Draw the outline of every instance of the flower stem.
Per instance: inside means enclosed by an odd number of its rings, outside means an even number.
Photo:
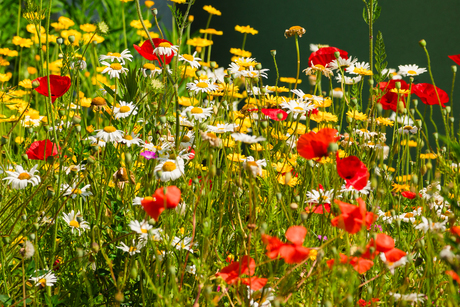
[[[126,26],[125,19],[124,6],[124,2],[122,2],[122,17],[123,29],[123,33],[125,49],[129,48],[128,47],[127,43]],[[142,22],[142,16],[141,14],[140,19]]]
[[[298,35],[296,33],[295,37],[295,41],[297,54],[297,69],[296,80],[294,89],[297,89],[298,79],[299,79],[300,67],[300,55],[298,39]]]

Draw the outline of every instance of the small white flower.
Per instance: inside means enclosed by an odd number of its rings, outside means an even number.
[[[342,70],[354,65],[357,61],[357,58],[353,59],[351,56],[347,59],[344,59],[340,57],[327,64],[327,67],[332,70],[336,70],[340,68],[342,69]]]
[[[419,68],[418,65],[401,65],[397,67],[399,68],[399,74],[405,77],[408,76],[417,76],[427,71],[426,68]]]
[[[196,120],[200,121],[205,119],[211,116],[213,108],[212,107],[208,108],[204,108],[200,107],[188,106],[181,114],[182,116],[187,117],[187,112],[190,112],[191,117]]]
[[[369,70],[370,68],[370,67],[369,63],[363,62],[356,62],[345,70],[351,74],[359,74],[357,71],[361,69]]]
[[[17,190],[24,189],[30,184],[34,186],[38,185],[41,181],[40,176],[34,174],[37,172],[38,164],[29,171],[24,170],[21,165],[16,165],[15,171],[4,171],[9,175],[2,180],[8,180],[8,184],[11,184],[12,188]]]
[[[80,189],[75,184],[71,185],[67,184],[63,184],[59,190],[64,191],[63,196],[69,196],[73,198],[71,199],[75,199],[79,194],[83,199],[84,200],[86,200],[86,197],[91,196],[93,195],[91,191],[86,191],[90,188],[90,184],[87,185]]]
[[[196,274],[196,266],[194,265],[188,265],[190,266],[186,266],[186,272],[194,275]]]
[[[248,156],[243,162],[243,167],[251,171],[253,176],[255,177],[258,176],[262,176],[263,172],[261,171],[263,170],[262,167],[266,167],[267,165],[266,160],[264,159],[258,160],[256,161],[253,156]]]
[[[248,285],[248,298],[250,299],[249,306],[252,307],[272,307],[271,303],[275,298],[274,292],[272,288],[264,287],[261,289],[256,291],[252,290]]]
[[[189,64],[192,68],[196,68],[197,69],[201,66],[199,63],[200,60],[201,62],[201,58],[195,57],[195,56],[197,52],[196,51],[192,54],[194,55],[185,54],[179,55],[179,61],[182,61]]]
[[[132,205],[141,205],[141,202],[143,198],[139,197],[136,196],[136,198],[135,196],[132,202]]]
[[[82,59],[74,59],[76,60],[72,60],[70,64],[71,69],[84,70],[87,68],[87,62]]]
[[[244,142],[242,143],[252,144],[257,143],[261,141],[265,141],[266,139],[265,137],[259,136],[253,136],[242,133],[232,133],[231,136],[237,141]]]
[[[69,214],[63,213],[63,220],[67,223],[70,228],[71,226],[71,230],[72,234],[74,230],[78,231],[78,235],[81,235],[81,232],[87,230],[85,229],[90,229],[88,222],[84,221],[79,211],[75,214],[74,210],[72,210]]]
[[[190,237],[184,237],[183,239],[177,238],[179,237],[174,237],[171,244],[172,244],[172,246],[179,250],[183,249],[186,250],[191,251],[189,252],[193,253],[193,250],[191,246],[192,238]],[[198,244],[194,243],[193,246],[195,246]]]
[[[411,133],[412,134],[416,134],[418,130],[418,128],[416,126],[406,125],[405,126],[398,129],[399,134],[400,133],[407,134]]]
[[[126,60],[132,61],[133,56],[131,55],[129,50],[127,49],[126,49],[120,53],[114,53],[110,52],[106,55],[102,55],[99,57],[99,61],[102,61],[111,60],[112,63],[115,59],[116,60],[124,65]]]
[[[128,71],[128,69],[124,67],[119,63],[115,62],[115,63],[110,64],[104,61],[100,63],[106,66],[106,68],[100,73],[103,74],[108,73],[111,79],[114,78],[120,78],[120,74],[126,74]]]
[[[238,124],[229,124],[225,123],[223,124],[217,124],[216,126],[208,125],[207,127],[208,131],[206,132],[212,132],[218,134],[220,134],[228,132],[234,132],[234,130],[237,126],[238,128]]]
[[[149,230],[153,228],[153,226],[149,224],[146,220],[144,220],[141,222],[134,220],[135,221],[131,221],[128,225],[131,229],[131,230],[136,232],[136,233],[140,234],[140,238],[147,238]]]
[[[280,105],[283,109],[287,109],[287,113],[294,113],[296,119],[298,115],[302,115],[315,109],[315,107],[314,103],[310,102],[306,102],[295,100],[289,100],[291,101],[281,103]]]
[[[53,272],[49,271],[46,274],[38,276],[39,277],[31,277],[30,280],[31,281],[35,283],[35,286],[39,286],[43,288],[46,286],[55,286],[53,285],[57,282],[57,278]],[[36,270],[35,273],[37,272]]]
[[[143,142],[142,139],[139,138],[138,135],[134,134],[134,132],[130,133],[132,134],[125,134],[123,137],[120,141],[120,143],[124,144],[128,147],[131,147],[131,145],[143,146]]]
[[[123,137],[123,131],[119,130],[112,126],[107,126],[100,130],[95,130],[96,133],[97,131],[96,137],[97,139],[101,139],[105,142],[112,142],[112,143],[116,142],[120,142]]]
[[[81,171],[86,169],[86,166],[84,165],[72,165],[67,167],[66,166],[65,171],[67,175],[71,173],[72,172],[77,173]]]
[[[191,91],[195,93],[206,93],[218,90],[218,86],[208,80],[196,80],[193,82],[187,83],[186,88]]]
[[[443,232],[446,230],[446,226],[447,220],[445,220],[442,222],[435,222],[437,223],[431,222],[431,223],[424,217],[422,217],[422,222],[415,227],[415,229],[420,230],[424,232],[426,232],[429,230],[436,232]]]
[[[128,247],[125,243],[121,242],[120,241],[121,246],[117,246],[117,248],[125,252],[129,253],[131,256],[141,252],[141,250],[145,245],[145,241],[141,239],[141,241],[140,239],[136,245],[135,240],[132,241],[132,246],[130,246]]]
[[[155,173],[161,171],[160,180],[164,182],[166,181],[175,180],[179,178],[184,175],[184,160],[181,158],[177,157],[175,160],[169,159],[166,160],[157,165],[154,170]]]
[[[113,114],[115,115],[115,119],[125,118],[131,115],[136,115],[137,113],[137,109],[136,105],[132,102],[119,101],[119,105],[113,108]]]
[[[344,76],[343,81],[344,84],[351,85],[359,83],[362,79],[362,77],[360,74],[359,76],[353,77]],[[342,76],[343,75],[339,74],[336,76],[336,80],[340,83],[342,83]]]
[[[151,63],[145,63],[141,69],[141,70],[145,78],[146,77],[152,77],[156,75],[156,74],[160,74],[162,71],[162,69]],[[172,72],[173,71],[169,71],[170,75]],[[149,72],[149,75],[147,75],[147,72]]]
[[[419,302],[423,303],[425,301],[426,297],[426,295],[421,293],[415,293],[407,294],[403,295],[398,293],[389,292],[389,295],[394,297],[395,301],[405,301],[414,302]]]
[[[153,53],[161,57],[162,56],[167,56],[176,55],[178,51],[178,46],[171,45],[169,42],[163,42],[159,44],[159,46],[154,49]]]
[[[328,204],[332,203],[331,202],[331,198],[333,197],[334,189],[333,189],[326,191],[322,190],[316,191],[318,190],[307,191],[306,196],[307,194],[307,198],[306,202],[309,203]]]

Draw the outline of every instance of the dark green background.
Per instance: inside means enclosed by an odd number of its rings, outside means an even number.
[[[234,0],[230,1],[218,0],[197,0],[191,11],[195,18],[192,29],[196,31],[205,27],[208,14],[201,8],[208,4],[222,11],[222,16],[213,16],[210,27],[224,32],[224,36],[213,36],[214,43],[212,57],[221,66],[228,67],[231,55],[229,51],[231,47],[241,48],[243,35],[234,30],[235,25],[249,25],[260,31],[256,36],[248,35],[246,47],[263,66],[270,69],[270,83],[274,84],[275,70],[270,50],[277,50],[277,60],[281,76],[296,77],[296,58],[294,38],[285,39],[284,31],[295,24],[306,28],[306,34],[300,39],[301,69],[308,67],[309,43],[326,44],[348,51],[349,55],[356,56],[361,61],[369,62],[368,27],[362,17],[364,3],[359,0],[322,0],[318,1],[306,0]],[[416,64],[422,67],[428,67],[425,54],[417,42],[425,38],[430,53],[435,81],[438,87],[442,88],[450,95],[452,79],[451,67],[454,63],[446,55],[460,54],[460,41],[459,37],[460,23],[460,0],[381,0],[379,3],[382,8],[381,14],[374,26],[374,38],[378,30],[382,32],[386,46],[388,67],[395,68],[399,65]],[[416,82],[430,82],[429,74],[425,73],[416,78]],[[299,87],[308,91],[307,76],[301,74],[303,82]]]

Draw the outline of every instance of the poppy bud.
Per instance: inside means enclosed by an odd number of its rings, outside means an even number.
[[[411,77],[409,79],[411,84],[412,82],[413,84],[414,79],[415,78]]]
[[[353,107],[357,106],[358,104],[358,100],[356,98],[352,98],[351,101]]]
[[[124,296],[122,292],[117,292],[114,297],[117,302],[123,302],[124,300]]]
[[[330,143],[327,150],[329,154],[330,153],[335,153],[338,149],[338,144],[336,143]]]
[[[265,94],[267,91],[268,90],[264,87],[260,89],[260,92],[263,94]]]
[[[438,139],[438,133],[436,132],[434,132],[433,135],[435,139]]]
[[[96,158],[95,157],[90,155],[87,159],[87,162],[90,164],[94,164],[96,162]]]
[[[27,221],[27,216],[28,215],[24,214],[20,217],[25,221]]]
[[[128,166],[131,166],[132,164],[132,157],[131,153],[127,152],[126,154],[125,152],[125,161]]]
[[[456,120],[455,119],[454,117],[449,117],[449,119],[452,123]]]
[[[47,197],[51,198],[52,197],[55,195],[55,192],[53,188],[51,187],[53,186],[48,186],[47,189]]]
[[[33,233],[29,234],[28,238],[32,241],[34,241],[36,237],[35,234],[36,233]]]
[[[375,187],[376,189],[378,185],[378,181],[374,176],[371,180],[371,187],[375,189]]]
[[[336,51],[335,53],[334,51],[334,55],[336,59],[339,59],[340,57],[340,52]]]
[[[76,42],[75,41],[75,36],[74,35],[70,35],[68,38],[68,40],[72,43]]]
[[[296,202],[300,202],[301,198],[299,195],[296,195],[294,198]]]
[[[400,113],[404,113],[406,109],[403,101],[399,101],[397,105],[398,109],[398,110]]]
[[[273,57],[276,56],[276,50],[271,50],[270,52]]]
[[[21,156],[23,157],[22,158],[27,161],[28,160],[28,156],[29,155],[25,154]]]
[[[376,106],[378,112],[380,115],[383,111],[383,107],[381,103],[377,103]]]
[[[276,197],[279,202],[282,198],[282,194],[280,193],[276,193]]]
[[[297,210],[299,206],[298,205],[297,203],[292,203],[291,202],[290,207],[292,210]]]
[[[418,184],[418,176],[414,174],[411,179],[412,183],[417,184]]]
[[[148,222],[149,224],[150,225],[155,225],[156,222],[155,219],[151,218],[151,220],[150,218]]]
[[[456,65],[452,65],[451,68],[452,72],[455,73],[457,72],[457,66]]]
[[[100,248],[98,243],[94,242],[91,244],[91,248],[94,253],[98,253]]]
[[[191,181],[195,184],[199,184],[199,179],[197,178],[195,178]]]
[[[446,106],[445,110],[446,110],[447,113],[450,113],[451,111],[451,107],[450,106]]]
[[[292,177],[292,173],[291,172],[287,172],[285,175],[285,184],[287,184],[291,181]]]
[[[418,106],[418,100],[417,99],[413,99],[412,102],[415,108],[416,107]]]
[[[212,175],[213,177],[216,176],[217,172],[217,169],[215,165],[211,165],[210,170],[211,177]]]
[[[202,123],[199,125],[199,129],[205,131],[207,130],[207,125],[204,123]]]
[[[259,63],[258,62],[255,66],[255,69],[260,70],[262,69],[262,65]]]
[[[268,121],[266,120],[262,120],[261,122],[260,120],[260,124],[263,128],[267,128],[268,126]]]
[[[227,76],[225,77],[224,78],[224,83],[225,83],[229,84],[231,80],[231,78]]]
[[[415,109],[411,108],[410,111],[413,116],[415,113]]]
[[[64,43],[64,39],[62,37],[58,37],[56,40],[56,42],[58,45],[62,45]]]
[[[426,41],[423,39],[419,41],[419,45],[422,47],[425,47],[426,45]]]
[[[34,223],[33,225],[36,231],[37,230],[39,229],[39,224],[38,223]]]
[[[165,124],[166,122],[166,117],[163,115],[159,117],[159,119],[160,123]]]
[[[75,124],[80,124],[81,122],[81,117],[77,115],[74,115],[72,118],[72,122]]]
[[[215,61],[211,61],[210,63],[210,67],[213,68],[213,69],[217,67],[217,63]]]
[[[371,85],[371,88],[374,84],[374,80],[373,79],[369,79],[368,82],[370,87]]]
[[[221,104],[223,107],[227,107],[228,106],[228,102],[225,100],[221,102]]]
[[[160,179],[162,174],[164,173],[160,170],[161,171],[159,171],[155,173],[158,180],[159,179]]]
[[[136,279],[138,275],[138,271],[137,269],[133,267],[130,272],[130,275],[132,279]]]
[[[155,16],[159,15],[158,14],[158,10],[156,8],[152,8],[154,9],[151,9],[152,14]]]

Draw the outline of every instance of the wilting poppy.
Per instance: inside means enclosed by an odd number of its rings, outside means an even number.
[[[345,179],[347,188],[352,187],[357,190],[362,190],[367,185],[368,179],[370,175],[366,166],[358,157],[354,156],[350,156],[340,160],[338,152],[336,154],[337,172],[341,178]]]
[[[331,220],[331,224],[336,227],[343,229],[352,234],[359,232],[364,225],[369,229],[375,218],[374,214],[370,212],[366,212],[366,206],[364,201],[360,198],[357,198],[358,206],[346,203],[339,200],[334,200],[339,206],[341,214]]]
[[[157,189],[152,197],[147,197],[142,200],[141,204],[148,215],[157,220],[162,212],[166,209],[172,209],[176,207],[179,203],[181,195],[180,189],[175,186],[170,186],[166,188],[161,188]],[[166,194],[164,193],[164,189],[166,189]]]
[[[140,48],[137,44],[133,44],[133,46],[140,55],[146,59],[150,61],[158,61],[160,65],[162,64],[164,59],[166,64],[169,64],[174,56],[174,53],[168,56],[157,56],[154,52],[155,48],[157,48],[160,44],[165,42],[170,43],[170,42],[164,39],[157,38],[153,38],[155,39],[152,39],[154,45],[153,47],[150,41],[151,40],[146,40]]]
[[[316,133],[311,131],[302,135],[299,139],[297,143],[297,150],[299,154],[306,159],[310,159],[326,157],[328,156],[328,148],[331,143],[337,142],[338,138],[337,134],[337,130],[330,128],[323,128]]]
[[[240,275],[247,275],[251,276],[255,273],[255,269],[256,265],[254,259],[248,256],[244,256],[240,261],[234,261],[229,265],[223,268],[220,272],[216,273],[216,277],[217,276],[221,277],[227,284],[233,284],[237,283],[240,279]]]
[[[53,156],[57,155],[60,148],[58,149],[57,145],[51,142],[50,140],[46,139],[47,140],[36,141],[31,144],[29,148],[26,152],[28,159],[35,160],[46,160],[49,156]]]
[[[416,95],[421,99],[424,104],[431,105],[439,105],[440,102],[442,107],[445,107],[445,103],[449,102],[449,97],[447,93],[443,90],[428,83],[421,83],[412,85],[412,93]],[[438,98],[439,95],[439,100]]]
[[[335,53],[335,52],[339,52],[342,59],[348,59],[348,52],[339,49],[335,47],[325,47],[319,49],[311,54],[309,58],[308,63],[310,66],[321,65],[325,67],[330,63],[336,60]]]
[[[378,101],[382,106],[383,110],[392,110],[397,112],[398,100],[398,94],[391,91],[396,88],[395,82],[400,82],[400,88],[403,90],[409,90],[409,85],[403,80],[391,80],[388,82],[380,82],[379,85],[380,90],[383,91],[383,95]],[[399,101],[401,101],[405,104],[404,95],[399,95]]]
[[[453,55],[447,56],[452,60],[458,65],[460,65],[460,54],[456,55]]]
[[[68,76],[49,75],[50,81],[51,98],[53,102],[58,98],[63,96],[69,89],[71,85],[71,80]],[[38,81],[40,85],[35,89],[38,93],[47,97],[49,96],[48,91],[48,87],[47,76],[39,77],[32,81],[33,82]]]
[[[267,252],[267,256],[272,259],[275,259],[279,257],[285,260],[286,263],[300,263],[308,257],[310,250],[302,246],[305,237],[307,232],[306,228],[302,226],[291,226],[286,232],[286,238],[292,243],[285,243],[281,242],[278,238],[265,235],[262,236],[262,240],[266,245]]]
[[[280,109],[261,109],[261,112],[273,120],[278,121],[282,121],[286,119],[288,115],[286,112]],[[280,118],[279,119],[278,114],[282,114],[282,117]]]

